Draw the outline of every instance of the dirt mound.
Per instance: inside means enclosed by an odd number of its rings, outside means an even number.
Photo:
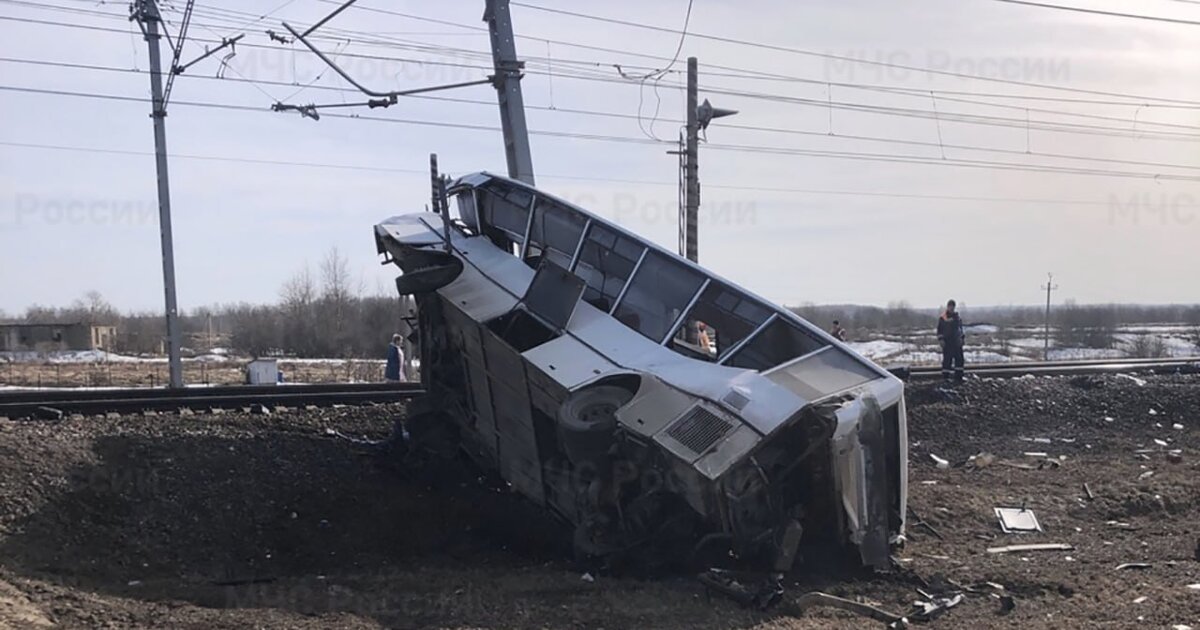
[[[0,630],[32,629],[53,627],[53,623],[38,607],[33,604],[23,592],[4,581],[0,579]]]
[[[629,579],[585,572],[570,561],[557,524],[504,488],[483,481],[465,464],[414,473],[332,434],[384,438],[402,407],[385,406],[281,413],[104,418],[0,423],[0,629],[51,622],[63,627],[287,628],[564,627],[863,627],[863,619],[823,609],[792,618],[786,605],[763,614],[706,595],[691,578]],[[899,557],[910,573],[866,579],[852,571],[790,575],[787,598],[816,589],[902,611],[909,609],[920,577],[943,576],[965,583],[996,582],[1018,597],[1017,610],[997,617],[992,599],[973,596],[939,622],[945,627],[1011,627],[1165,626],[1195,622],[1200,613],[1185,585],[1196,582],[1193,555],[1200,529],[1200,377],[1149,377],[1143,385],[1121,377],[972,381],[950,391],[925,383],[910,387],[911,506],[938,534],[910,521],[911,540]],[[1033,508],[1046,531],[1029,537],[1000,534],[991,510],[998,505]],[[1034,554],[987,554],[986,547],[1025,542],[1065,542],[1075,550]],[[996,456],[985,468],[964,462],[981,450]],[[1125,562],[1147,562],[1153,568],[1136,573],[1113,569]],[[936,469],[929,452],[951,460],[950,469]],[[1129,604],[1144,595],[1154,606]]]

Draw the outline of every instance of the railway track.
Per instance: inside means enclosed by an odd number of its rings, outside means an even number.
[[[967,364],[966,373],[981,377],[1000,378],[1013,378],[1027,375],[1040,376],[1060,376],[1119,373],[1167,374],[1178,373],[1200,373],[1200,357],[1185,357],[1160,359],[1115,359],[1037,362],[1033,361],[1004,363]],[[940,366],[888,366],[889,371],[905,380],[925,380],[941,378]]]
[[[303,384],[291,385],[192,387],[182,389],[150,388],[19,390],[0,392],[0,417],[18,418],[27,417],[55,417],[72,414],[135,413],[150,411],[174,411],[185,408],[196,410],[234,409],[260,405],[270,408],[274,407],[327,406],[338,404],[356,405],[400,402],[424,393],[419,383],[362,383],[358,384]]]
[[[70,414],[137,413],[152,411],[235,409],[259,405],[269,407],[328,406],[338,404],[355,405],[400,402],[421,395],[423,391],[419,383],[363,383],[359,384],[302,384],[292,385],[192,387],[179,390],[160,388],[68,389],[31,389],[0,392],[0,418],[57,417]],[[976,364],[966,366],[967,374],[992,378],[1013,378],[1027,375],[1042,376],[1059,376],[1120,373],[1200,373],[1200,357],[1162,359],[1126,359]],[[941,377],[940,366],[889,366],[888,370],[904,380],[933,380]]]

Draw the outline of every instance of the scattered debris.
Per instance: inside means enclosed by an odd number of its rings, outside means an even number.
[[[584,573],[581,577],[582,581],[590,583],[595,583],[595,578],[589,573]]]
[[[705,586],[706,594],[710,594],[714,590],[745,607],[752,606],[760,610],[764,610],[780,602],[783,595],[783,587],[778,578],[758,576],[758,580],[753,580],[754,575],[712,568],[698,576],[698,580]]]
[[[1075,549],[1072,545],[1063,543],[1044,543],[1040,544],[1029,544],[1013,545],[987,548],[987,552],[992,554],[1001,553],[1032,551],[1071,551]]]
[[[999,520],[1000,528],[1006,533],[1035,532],[1043,532],[1042,528],[1033,511],[1025,508],[1004,508],[996,507],[994,511]]]
[[[1181,452],[1172,451],[1167,454],[1167,460],[1171,463],[1177,464],[1182,462],[1183,458]]]
[[[1183,430],[1184,426],[1180,423],[1174,423],[1171,427],[1175,430]]]
[[[1138,475],[1138,480],[1143,480],[1148,478],[1154,475],[1154,471],[1148,470]]]
[[[1156,438],[1153,440],[1155,444],[1161,447],[1166,447],[1170,445],[1167,441],[1160,439]]]
[[[1027,457],[1036,458],[1047,458],[1049,453],[1043,452],[1024,452],[1023,455]]]
[[[1119,571],[1127,569],[1147,569],[1152,567],[1152,564],[1148,563],[1134,562],[1132,563],[1123,563],[1119,565],[1114,570]]]
[[[1158,415],[1158,411],[1153,408],[1150,408],[1148,414],[1154,416]]]
[[[819,592],[811,592],[798,597],[794,604],[797,610],[802,613],[811,608],[821,606],[829,606],[865,616],[889,624],[889,628],[907,628],[907,618],[894,614],[874,606],[849,600]]]
[[[908,511],[912,519],[910,524],[914,526],[919,526],[924,528],[932,534],[932,535],[940,540],[945,540],[938,530],[923,519],[909,506]],[[1200,548],[1198,548],[1198,553],[1200,553]]]
[[[1127,379],[1135,383],[1137,386],[1141,387],[1146,385],[1147,381],[1143,379],[1135,377],[1131,375],[1122,373],[1114,374],[1115,377]]]
[[[986,452],[981,452],[968,458],[967,463],[978,469],[986,468],[996,462],[996,457],[994,454]]]
[[[1200,583],[1195,583],[1197,584],[1191,584],[1186,587],[1191,590],[1196,590],[1200,591]]]
[[[1090,488],[1089,483],[1083,482],[1083,488],[1086,495],[1089,500],[1094,500],[1095,496]]]
[[[1140,596],[1132,601],[1133,604],[1139,604],[1144,602],[1149,598],[1146,596]]]
[[[940,616],[947,610],[959,604],[963,601],[964,597],[961,593],[950,597],[933,597],[928,601],[917,601],[913,603],[916,610],[910,617],[915,620],[928,621],[932,620]]]
[[[930,453],[929,455],[935,464],[938,469],[948,469],[950,464],[948,460],[942,458],[934,454]]]
[[[56,408],[42,406],[35,409],[34,415],[37,419],[46,420],[62,420],[64,413],[60,410]]]
[[[264,405],[259,403],[253,403],[249,408],[251,414],[258,415],[270,415],[272,411]]]

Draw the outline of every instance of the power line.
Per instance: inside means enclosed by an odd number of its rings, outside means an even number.
[[[1026,0],[993,0],[998,2],[1057,10],[1126,18],[1153,21],[1196,26],[1200,25],[1200,21],[1166,17],[1124,13],[1080,7],[1043,3]]]
[[[1176,99],[1093,90],[995,77],[990,77],[882,61],[858,58],[791,47],[700,33],[692,31],[690,37],[794,54],[870,65],[874,65],[931,74],[1044,89],[1107,96],[1113,96],[1145,101],[1177,102]],[[540,11],[660,32],[677,34],[680,32],[670,28],[560,9],[551,8],[517,1],[513,5]]]
[[[958,144],[899,139],[853,134],[834,134],[776,127],[732,124],[722,125],[725,129],[781,134],[810,136],[823,138],[938,148],[944,148],[1011,155],[1029,156],[1128,165],[1200,170],[1200,165],[1178,164],[1033,151]],[[125,73],[146,73],[137,69],[94,65],[0,57],[0,63],[18,63],[49,67]],[[561,114],[623,119],[637,119],[636,115],[613,112],[527,105],[531,109]],[[206,80],[230,82],[250,82],[289,87],[293,85],[287,82],[197,75],[191,78]],[[493,107],[491,102],[484,100],[439,96],[413,95],[417,98]],[[313,86],[314,89],[346,93],[358,93],[353,89],[328,86]],[[678,119],[667,119],[668,122],[683,123]]]
[[[706,67],[733,71],[732,73],[708,72],[712,76],[721,76],[747,80],[762,80],[796,82],[826,87],[832,86],[925,98],[931,90],[884,85],[829,81],[707,63]],[[955,90],[932,90],[935,94],[978,97],[1108,105],[1144,108],[1200,108],[1200,101],[1187,101],[1169,98],[1170,103],[1144,101],[1140,103],[1097,99],[1084,99]],[[344,43],[351,35],[360,36],[359,44],[421,51],[432,54],[448,54],[489,58],[485,52],[466,49],[407,42],[403,40],[376,39],[377,35],[348,30],[328,29],[341,34],[323,37],[332,41]],[[1048,109],[1031,108],[964,99],[943,97],[942,100],[1018,110],[1024,109],[1064,116],[1126,122],[1124,118]],[[559,58],[556,63],[611,68],[617,65],[609,62],[574,60]],[[50,5],[31,5],[46,9],[59,8],[75,13],[83,12],[116,19],[124,19],[119,15]],[[582,46],[586,48],[659,60],[668,58],[602,47]],[[233,20],[238,18],[225,17],[215,11],[244,16],[253,15],[229,9],[218,8],[204,13],[219,16],[214,19]],[[362,7],[362,9],[449,24],[455,23],[401,13]],[[463,64],[453,64],[428,60],[399,59],[397,61],[461,67],[476,67]],[[1183,126],[1144,120],[1143,124],[1158,126]],[[378,59],[389,58],[370,55],[348,55],[344,56]],[[574,44],[554,40],[530,37],[532,39],[569,45]],[[25,5],[30,4],[19,0],[0,0],[0,1]],[[529,59],[526,64],[531,66],[542,62],[538,59]],[[551,75],[549,69],[545,72],[528,71],[531,74]],[[612,77],[605,74],[591,77],[596,80]],[[477,27],[457,25],[462,28],[474,31]],[[1121,98],[1133,98],[1135,95],[1120,95]],[[568,75],[567,78],[577,79],[582,77]]]
[[[1074,134],[1161,140],[1197,140],[1196,134],[1183,134],[1149,130],[1138,131],[1132,129],[1037,120],[999,117],[954,112],[938,113],[927,110],[881,106],[862,103],[809,99],[769,94],[711,88],[707,92],[824,108],[828,107],[875,114],[940,120],[944,118],[960,123],[1025,129]],[[391,61],[423,63],[487,70],[483,67],[424,60],[412,60],[376,55],[342,53],[346,57]],[[12,20],[88,29],[117,33],[124,35],[124,31],[102,27],[0,16],[0,20]],[[628,82],[610,77],[565,74],[559,73],[561,78],[623,84]],[[275,49],[274,47],[251,44],[244,44],[253,48]],[[1170,127],[1170,123],[1154,123]],[[194,38],[198,41],[217,41]],[[264,91],[268,98],[276,99]],[[539,72],[527,71],[534,74]]]
[[[959,90],[934,89],[933,93],[977,97],[1046,101],[1072,103],[1163,108],[1200,108],[1200,101],[1088,90],[1043,84],[1029,83],[1033,87],[1106,95],[1131,101],[1068,98],[1043,95],[1025,95]],[[714,76],[726,76],[751,80],[788,81],[899,93],[906,92],[921,96],[927,95],[929,90],[894,86],[828,81],[716,64],[706,64],[706,68],[732,71],[736,74],[708,73]],[[381,38],[375,33],[329,28],[330,32],[336,31],[348,35],[358,35],[364,44],[429,52],[440,51],[490,58],[487,52]],[[564,46],[612,53],[668,62],[667,57],[599,46],[587,45],[530,35],[517,35],[518,38],[554,43]],[[461,23],[371,7],[355,5],[354,9],[455,27],[471,32],[486,33],[486,29]],[[1,2],[31,6],[47,9],[61,9],[76,13],[87,13],[123,20],[121,15],[50,5],[39,5],[19,0],[0,0]],[[253,14],[221,7],[213,7],[204,12],[216,19],[231,21],[241,18],[223,17],[222,13],[229,16],[253,17]],[[610,68],[614,65],[610,62],[567,60],[559,58],[556,62]],[[900,66],[871,60],[837,57],[841,59],[867,64]],[[904,67],[922,72],[939,72],[916,67]],[[340,41],[346,37],[323,36],[334,41]],[[340,4],[331,0],[319,0],[333,5]],[[597,16],[586,16],[594,19],[611,20]],[[527,63],[535,63],[540,60],[530,58]],[[984,78],[966,74],[967,78]],[[546,8],[540,10],[563,12]],[[88,3],[92,0],[73,0]]]
[[[705,188],[740,191],[794,193],[836,196],[895,198],[940,201],[1110,207],[1113,202],[1073,199],[1018,198],[871,191],[751,186],[710,183]],[[322,168],[344,170],[427,175],[427,171],[367,165],[248,158],[225,155],[213,155],[170,153],[171,158],[237,163]],[[21,142],[0,140],[0,146],[104,154],[140,156],[151,156],[154,152],[99,147]],[[591,182],[659,186],[673,188],[677,186],[677,182],[616,178],[548,174],[540,176],[545,178]],[[1190,204],[1186,207],[1200,206],[1200,204]]]
[[[914,155],[817,150],[786,147],[735,144],[708,144],[711,149],[748,153],[829,158],[901,164],[951,166],[1002,171],[1018,171],[1042,173],[1180,181],[1200,181],[1200,176],[1127,171],[1119,171],[981,160],[936,158]],[[532,135],[549,137],[651,145],[674,144],[670,142],[657,142],[643,138],[574,132],[531,130]],[[361,115],[344,115],[328,114],[332,118],[373,121],[494,132],[500,128],[484,125],[373,117]],[[18,86],[0,86],[0,90],[18,92],[133,102],[146,102],[143,98],[115,95],[41,89]],[[179,105],[239,111],[270,112],[266,109],[240,105],[200,102],[178,102]]]

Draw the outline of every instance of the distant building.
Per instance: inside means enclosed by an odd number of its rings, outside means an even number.
[[[116,340],[117,330],[115,326],[80,323],[57,323],[53,324],[0,324],[0,351],[30,351],[43,352],[67,350],[84,350],[111,349]]]

